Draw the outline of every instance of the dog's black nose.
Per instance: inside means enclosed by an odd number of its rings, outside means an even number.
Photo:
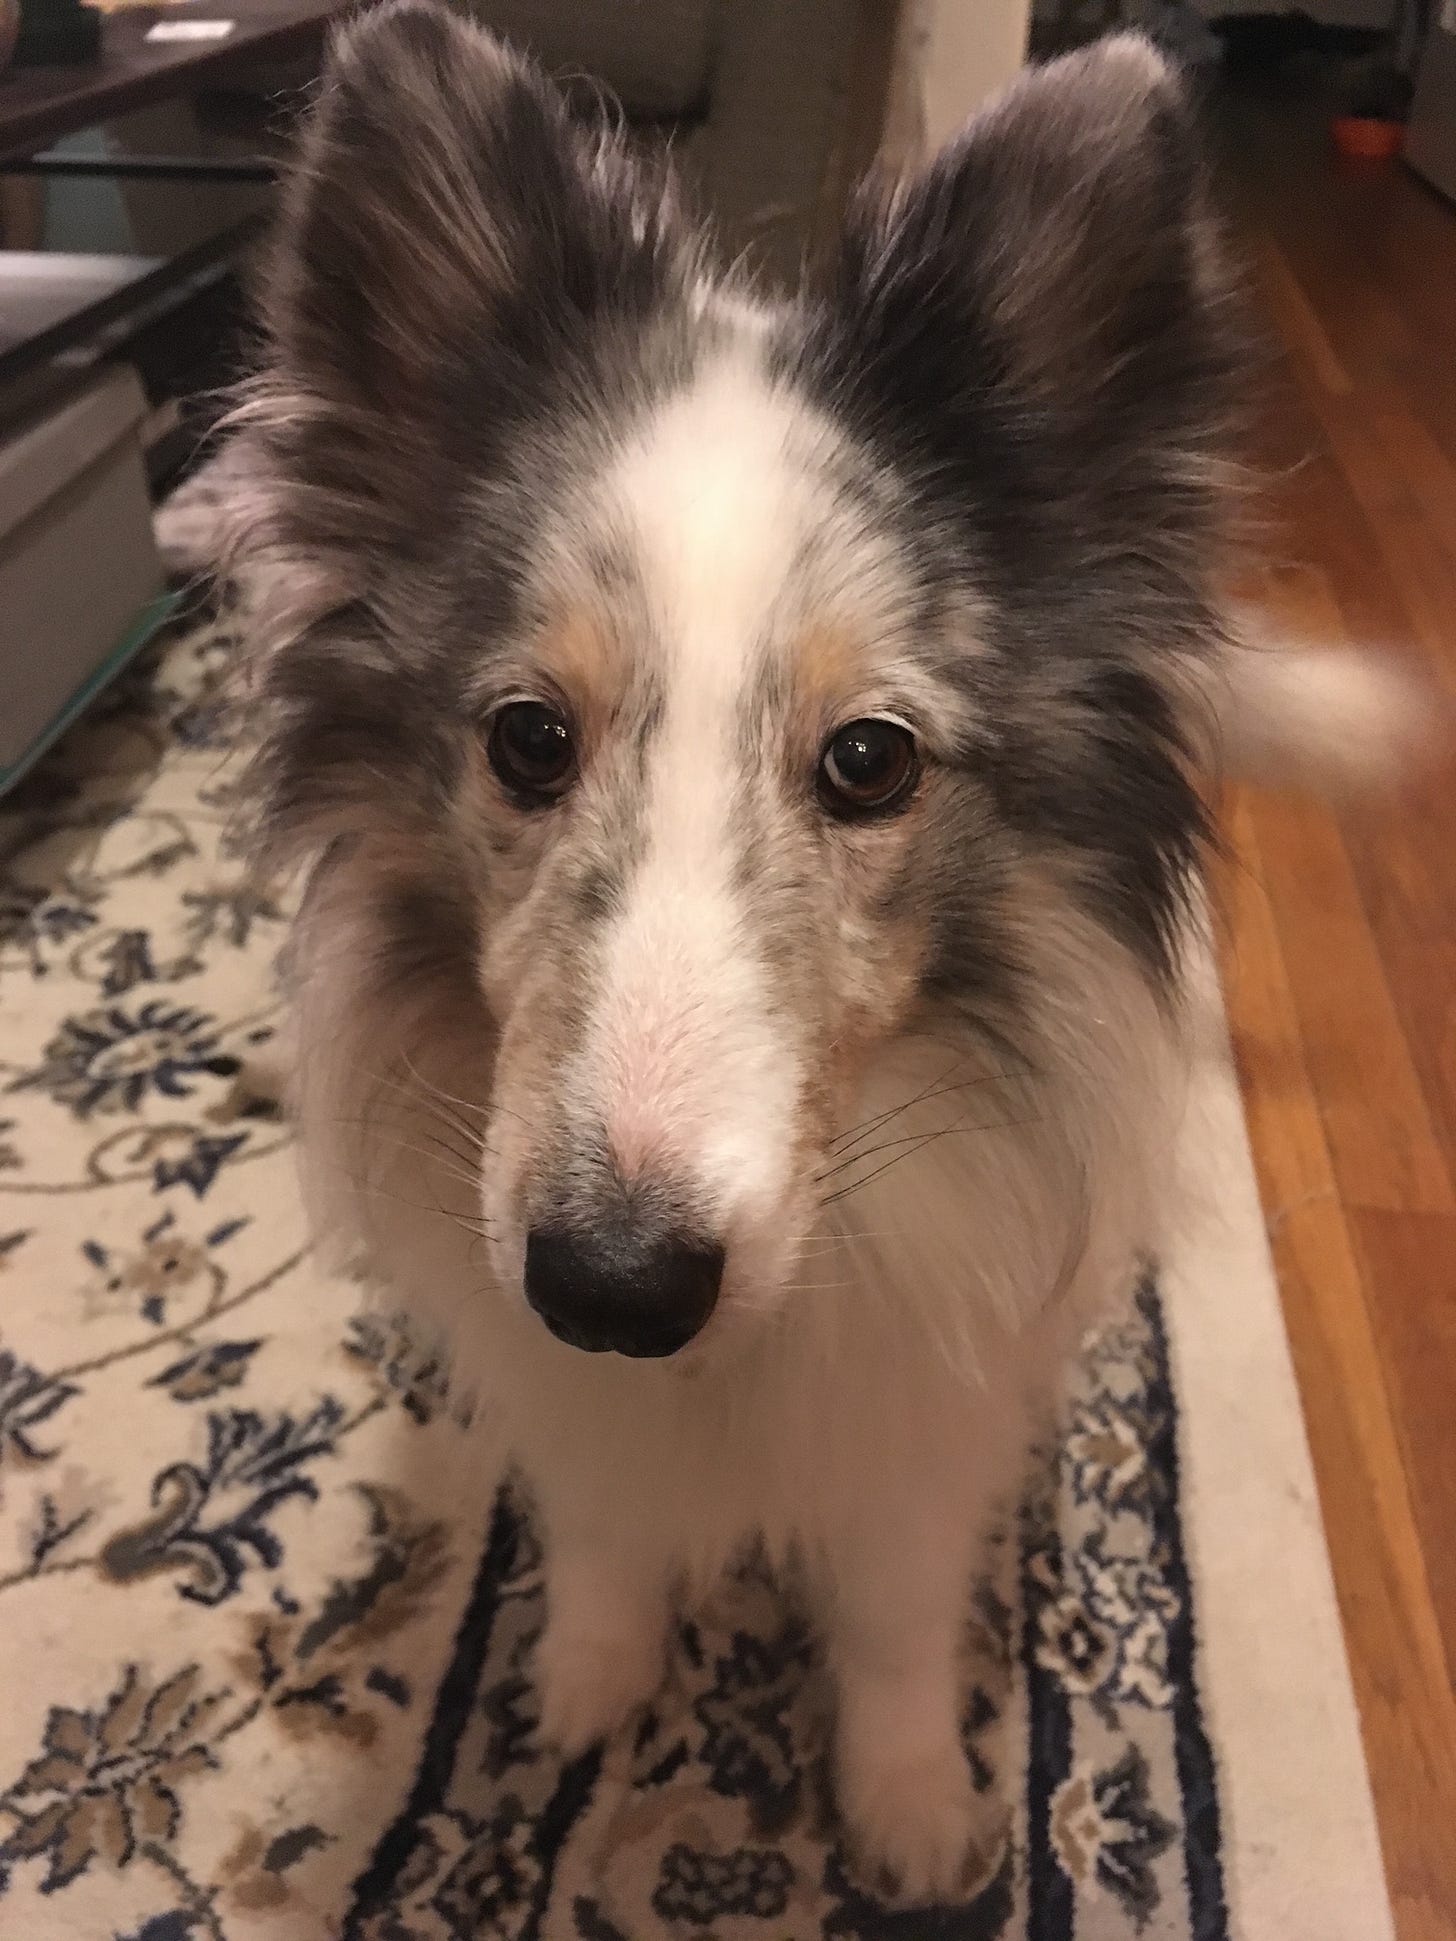
[[[684,1347],[704,1327],[718,1299],[725,1259],[723,1247],[689,1234],[601,1233],[564,1227],[539,1227],[527,1234],[524,1286],[530,1305],[559,1340],[589,1352],[615,1352],[637,1358],[666,1358]]]

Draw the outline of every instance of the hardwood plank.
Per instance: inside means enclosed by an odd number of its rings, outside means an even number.
[[[1402,1941],[1452,1941],[1456,1867],[1447,1828],[1456,1823],[1456,1699],[1379,1349],[1312,1083],[1275,915],[1263,890],[1258,810],[1252,797],[1239,796],[1225,814],[1232,852],[1218,884],[1228,939],[1223,955],[1225,988],[1240,1076],[1316,1471],[1354,1682],[1376,1793],[1388,1880]]]
[[[1353,389],[1352,380],[1292,268],[1280,248],[1265,241],[1259,256],[1267,308],[1288,346],[1299,351],[1321,389],[1335,396],[1346,395]]]
[[[1340,831],[1329,812],[1307,801],[1268,798],[1258,804],[1260,880],[1272,907],[1303,1044],[1307,1073],[1323,1121],[1338,1190],[1352,1204],[1393,1210],[1456,1213],[1451,1176],[1372,937]]]
[[[1448,1179],[1456,1180],[1456,1085],[1452,1078],[1453,993],[1456,962],[1456,760],[1427,761],[1424,756],[1390,797],[1345,804],[1333,820],[1343,842],[1348,866],[1345,900],[1347,918],[1359,925],[1361,911],[1391,1000],[1394,1020],[1426,1109],[1428,1131],[1442,1155]],[[1287,569],[1264,584],[1264,598],[1291,628],[1315,638],[1339,640],[1344,617],[1323,570],[1307,564],[1295,574]],[[1348,1034],[1342,1031],[1332,1044],[1333,1056],[1346,1063]],[[1301,930],[1309,914],[1292,889]],[[1305,805],[1292,811],[1304,827],[1313,812]],[[1284,857],[1293,871],[1300,866],[1294,858]],[[1266,822],[1282,812],[1272,807]],[[1275,839],[1275,859],[1284,856]],[[1450,735],[1456,744],[1455,714]]]
[[[1401,1941],[1450,1941],[1456,1933],[1456,1863],[1451,1830],[1456,1823],[1456,1706],[1397,1436],[1344,1210],[1330,1198],[1291,1210],[1273,1244],[1316,1466],[1368,1758],[1374,1781],[1387,1880]]]
[[[1456,1153],[1456,1099],[1450,1075],[1450,994],[1456,942],[1456,763],[1449,759],[1407,777],[1399,800],[1344,805],[1338,819],[1356,882],[1414,1064],[1447,1154]],[[1376,642],[1383,651],[1399,651],[1414,638],[1413,623],[1362,511],[1313,421],[1303,418],[1311,438],[1322,446],[1297,472],[1286,470],[1277,485],[1281,521],[1307,551],[1303,564],[1280,566],[1264,576],[1262,597],[1291,629],[1315,636]],[[1444,665],[1453,665],[1455,608],[1439,644],[1432,631],[1427,644]],[[1294,412],[1286,411],[1276,439],[1287,456],[1299,434],[1290,420],[1304,408],[1296,401]]]
[[[1275,917],[1263,879],[1258,840],[1257,800],[1252,791],[1232,792],[1221,816],[1227,851],[1215,882],[1221,934],[1221,968],[1232,1043],[1268,1224],[1276,1231],[1294,1208],[1338,1195],[1327,1142],[1306,1067]]]
[[[1448,936],[1428,939],[1418,929],[1401,932],[1393,928],[1380,938],[1380,950],[1390,981],[1397,992],[1408,1043],[1447,1155],[1456,1155],[1456,940]],[[1453,1392],[1452,1415],[1456,1419],[1456,1396]],[[1456,1450],[1452,1450],[1452,1467],[1456,1470]]]
[[[1456,460],[1406,397],[1382,399],[1374,420],[1374,429],[1383,452],[1402,477],[1412,498],[1428,521],[1430,535],[1443,555],[1448,573],[1456,569]],[[1450,324],[1456,333],[1456,314]]]
[[[1230,807],[1234,856],[1223,878],[1226,986],[1237,1060],[1325,1514],[1400,1941],[1456,1940],[1456,1351],[1456,764],[1412,778],[1398,801],[1325,810],[1242,794]],[[1271,568],[1258,592],[1285,626],[1411,658],[1437,691],[1456,697],[1456,235],[1456,214],[1398,169],[1346,169],[1331,160],[1318,101],[1229,102],[1233,181],[1263,303],[1284,350],[1269,386],[1260,439]]]
[[[1389,577],[1385,557],[1318,420],[1313,415],[1291,381],[1272,395],[1265,429],[1266,463],[1271,473],[1263,499],[1268,529],[1264,543],[1274,562],[1286,569],[1302,567],[1307,572],[1315,560],[1351,639],[1378,643],[1410,643],[1414,626],[1397,586]]]
[[[1351,1216],[1358,1255],[1366,1282],[1382,1290],[1374,1320],[1395,1406],[1394,1411],[1448,1665],[1456,1666],[1456,1464],[1450,1460],[1450,1424],[1456,1393],[1456,1221],[1449,1216],[1395,1214],[1358,1209]]]
[[[1353,494],[1365,513],[1378,551],[1410,623],[1410,636],[1432,677],[1445,692],[1456,695],[1456,663],[1452,654],[1453,617],[1456,613],[1456,565],[1405,478],[1391,465],[1374,428],[1368,403],[1325,400],[1320,421]]]

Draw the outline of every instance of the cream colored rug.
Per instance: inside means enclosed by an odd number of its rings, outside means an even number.
[[[497,1487],[489,1423],[462,1421],[439,1370],[308,1262],[273,1060],[284,891],[253,882],[229,844],[228,728],[213,692],[233,648],[223,627],[183,635],[107,697],[0,813],[0,1935],[19,1941],[245,1941],[264,1936],[400,1941],[809,1941],[820,1934],[869,1941],[1122,1941],[1382,1941],[1390,1926],[1318,1514],[1221,1026],[1212,1031],[1188,1146],[1195,1208],[1181,1246],[1127,1323],[1093,1341],[1065,1434],[975,1602],[965,1745],[979,1784],[1000,1786],[1015,1805],[1011,1840],[974,1900],[959,1909],[899,1911],[874,1899],[841,1860],[823,1782],[824,1709],[811,1640],[757,1570],[726,1588],[709,1621],[682,1629],[662,1702],[636,1735],[564,1767],[533,1744],[532,1645],[540,1617],[539,1559],[529,1530]]]

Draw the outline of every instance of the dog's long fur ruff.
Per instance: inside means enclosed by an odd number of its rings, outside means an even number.
[[[753,1536],[803,1574],[836,1672],[839,1800],[859,1849],[916,1896],[952,1894],[994,1845],[996,1810],[974,1794],[958,1738],[958,1644],[976,1547],[1089,1320],[1126,1292],[1138,1257],[1156,1252],[1185,1062],[1180,970],[1207,832],[1206,781],[1226,758],[1285,764],[1333,682],[1244,648],[1220,594],[1245,356],[1178,84],[1146,41],[1125,37],[1025,75],[915,181],[858,201],[823,285],[779,304],[712,270],[666,179],[577,123],[533,69],[439,6],[408,0],[363,18],[341,36],[291,184],[263,305],[267,354],[237,426],[235,565],[259,642],[261,841],[310,873],[292,949],[298,1110],[316,1222],[449,1338],[461,1376],[485,1392],[538,1506],[548,1544],[550,1620],[538,1657],[545,1734],[572,1750],[621,1724],[659,1679],[670,1599],[693,1598]],[[722,1294],[702,1334],[665,1360],[586,1352],[552,1336],[522,1295],[528,1232],[546,1225],[602,1247],[683,1230],[722,1248]],[[883,813],[857,814],[824,781],[836,733],[867,719],[914,743],[913,785]],[[569,788],[522,798],[491,764],[505,710],[546,704],[575,740]],[[1319,732],[1335,763],[1364,743],[1382,695],[1356,664],[1338,672],[1355,737]]]

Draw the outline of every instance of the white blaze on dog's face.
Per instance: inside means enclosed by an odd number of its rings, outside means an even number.
[[[1221,516],[1222,427],[1235,376],[1179,93],[1146,43],[1127,40],[1029,76],[893,201],[859,205],[822,291],[771,309],[710,274],[666,187],[610,140],[582,133],[538,75],[442,8],[406,3],[368,17],[344,36],[287,201],[270,290],[271,359],[243,429],[239,557],[265,645],[267,732],[257,776],[273,841],[314,860],[313,908],[347,927],[353,993],[338,1024],[355,1064],[397,1082],[429,1046],[461,1046],[459,1084],[488,1127],[480,1193],[498,1278],[571,1342],[646,1356],[675,1351],[722,1304],[783,1299],[843,1133],[889,1051],[922,1033],[957,1071],[1038,1056],[1038,998],[1068,934],[1093,934],[1151,988],[1167,982],[1181,902],[1203,831],[1179,696],[1219,630],[1209,578]]]
[[[654,1183],[698,1206],[698,1221],[710,1235],[763,1228],[793,1194],[807,1048],[801,1027],[786,1012],[755,929],[750,886],[730,806],[764,790],[766,777],[752,772],[750,708],[772,642],[773,610],[789,574],[812,487],[786,463],[787,418],[731,353],[712,363],[686,392],[668,402],[610,462],[598,487],[605,524],[617,530],[640,607],[636,640],[618,628],[618,684],[652,689],[654,714],[627,782],[636,854],[624,858],[581,993],[582,1039],[563,1059],[563,1110],[571,1143],[599,1146],[625,1188]]]

